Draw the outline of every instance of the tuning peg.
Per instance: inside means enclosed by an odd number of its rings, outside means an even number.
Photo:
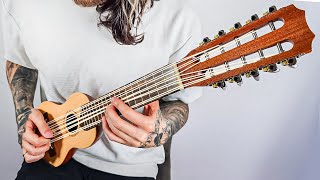
[[[236,22],[238,23],[234,24],[234,27],[230,28],[230,32],[231,32],[242,27],[241,23],[240,22]]]
[[[294,56],[294,58],[290,58],[285,60],[281,62],[282,65],[291,67],[292,68],[296,68],[297,66],[297,60]]]
[[[226,85],[225,81],[221,81],[217,83],[218,87],[219,87],[224,90],[226,90]]]
[[[265,16],[276,11],[277,11],[277,10],[276,6],[271,6],[268,11],[263,14],[263,16]]]
[[[200,42],[200,46],[206,44],[210,42],[212,40],[208,37],[205,37],[201,43]]]
[[[238,76],[234,76],[233,79],[234,83],[235,81],[240,87],[242,85],[243,81],[242,82],[242,78],[239,74]]]
[[[237,29],[241,28],[242,26],[240,22],[236,22],[238,23],[234,24],[234,28]]]
[[[290,58],[286,61],[288,61],[288,66],[292,68],[296,68],[297,66],[297,59],[295,58]]]
[[[269,9],[269,13],[271,13],[277,11],[277,10],[276,6],[271,6]]]
[[[276,64],[271,64],[267,66],[262,69],[264,72],[268,72],[275,73],[279,72],[280,70],[277,66]]]
[[[219,38],[220,37],[226,34],[224,30],[220,30],[218,33]]]
[[[211,86],[214,88],[218,88],[219,87],[224,90],[226,89],[226,85],[225,81],[220,81],[215,83]]]
[[[256,14],[255,14],[251,16],[251,21],[254,21],[259,19],[258,15]]]
[[[251,72],[250,70],[250,75],[257,81],[261,80],[260,79],[259,76],[259,71],[257,70],[252,70]]]

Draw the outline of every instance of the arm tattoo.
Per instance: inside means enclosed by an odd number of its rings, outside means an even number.
[[[16,122],[18,127],[18,141],[21,146],[22,140],[22,135],[25,131],[25,124],[28,119],[29,114],[30,114],[33,107],[33,103],[36,86],[37,82],[38,72],[34,70],[15,64],[7,60],[6,69],[6,73],[9,86],[11,90],[15,107],[16,118]]]
[[[189,113],[189,109],[188,105],[180,101],[174,101],[170,102],[162,102],[160,105],[161,113],[163,117],[163,118],[167,120],[167,124],[169,124],[173,127],[172,129],[172,133],[174,134],[178,132],[185,124],[187,122]]]
[[[146,141],[147,142],[141,143],[141,147],[146,147],[153,143],[156,147],[164,144],[175,134],[183,127],[188,119],[189,111],[188,105],[180,101],[176,101],[168,102],[161,101],[160,104],[160,109],[157,113],[156,118],[154,131],[150,133]]]

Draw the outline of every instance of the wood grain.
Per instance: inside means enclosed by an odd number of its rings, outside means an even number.
[[[56,142],[53,144],[56,152],[55,156],[51,157],[48,152],[45,155],[44,160],[55,167],[57,167],[71,159],[77,148],[86,148],[92,145],[97,139],[99,135],[99,131],[96,127],[87,131],[81,131],[61,140]],[[43,113],[48,113],[49,120],[53,120],[73,110],[90,101],[90,97],[84,94],[80,93],[76,93],[71,95],[69,99],[63,104],[59,105],[48,101],[44,102],[37,107]],[[82,128],[79,125],[78,128]]]
[[[245,73],[258,68],[264,67],[270,64],[274,64],[280,61],[303,54],[310,53],[312,50],[312,42],[315,36],[308,26],[305,17],[305,11],[298,9],[293,5],[290,5],[265,16],[223,36],[197,48],[189,53],[187,57],[198,53],[215,46],[224,44],[233,40],[237,37],[239,37],[255,29],[258,29],[266,25],[272,21],[282,20],[285,24],[280,28],[256,39],[248,42],[226,52],[201,63],[183,73],[194,72],[221,65],[227,62],[238,59],[242,56],[249,55],[256,52],[261,49],[265,49],[274,46],[278,43],[289,42],[293,43],[293,48],[290,50],[282,53],[256,62],[257,63],[248,64],[242,67],[216,76],[210,79],[199,82],[189,86],[206,86],[222,80],[225,80],[234,76]],[[184,61],[177,66],[183,65]]]

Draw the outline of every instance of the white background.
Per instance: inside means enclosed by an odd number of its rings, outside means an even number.
[[[196,179],[233,180],[318,180],[320,176],[320,151],[318,131],[319,123],[319,109],[320,96],[319,73],[320,64],[319,37],[313,43],[314,52],[301,58],[296,69],[290,69],[286,67],[280,67],[281,71],[277,74],[262,73],[260,82],[256,82],[252,79],[245,79],[242,88],[230,84],[227,91],[206,88],[203,97],[190,105],[191,112],[189,122],[174,138],[172,154],[172,172],[174,180],[192,180]],[[203,25],[203,35],[212,37],[221,29],[227,30],[237,21],[244,23],[251,15],[256,13],[260,15],[268,9],[270,5],[284,6],[292,3],[292,1],[278,1],[246,0],[239,1],[225,0],[221,1],[205,0],[190,0],[191,4],[199,15]],[[1,116],[0,137],[0,179],[14,179],[22,161],[21,154],[17,141],[15,118],[11,94],[6,81],[3,60],[0,60],[0,112]],[[299,7],[306,10],[307,19],[311,29],[319,36],[320,28],[318,22],[320,3],[293,2]],[[37,96],[35,105],[40,104]],[[0,43],[0,58],[2,51]]]

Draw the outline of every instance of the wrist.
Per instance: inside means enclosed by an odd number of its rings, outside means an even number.
[[[24,134],[25,130],[25,125],[28,119],[30,114],[31,114],[33,107],[31,106],[27,106],[22,108],[17,111],[17,128],[18,138],[18,142],[21,146],[22,142],[22,135]]]

